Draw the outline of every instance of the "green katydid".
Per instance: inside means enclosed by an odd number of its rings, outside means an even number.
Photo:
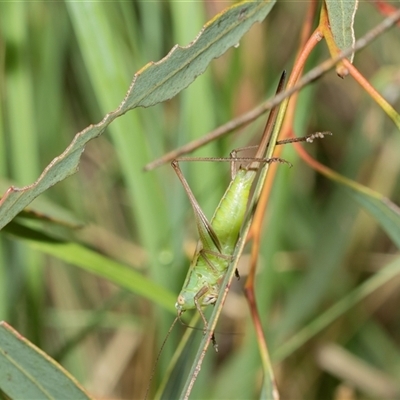
[[[251,189],[260,169],[264,165],[275,161],[289,163],[279,158],[266,159],[265,155],[280,107],[276,106],[270,112],[261,140],[254,158],[237,157],[236,151],[231,152],[231,158],[222,159],[218,158],[197,159],[188,157],[175,160],[171,163],[188,196],[194,212],[200,239],[182,289],[177,299],[176,306],[178,314],[170,328],[157,357],[156,365],[168,337],[177,321],[185,310],[196,309],[204,322],[204,331],[207,331],[208,323],[203,312],[202,308],[217,301],[221,284],[232,258],[245,217]],[[179,166],[179,161],[194,161],[230,161],[232,166],[231,170],[233,177],[210,222],[208,220],[197,201]],[[318,132],[304,137],[278,141],[277,144],[283,144],[301,141],[311,142],[316,138],[321,138],[330,132]],[[285,73],[283,73],[277,88],[277,94],[283,90],[285,81]],[[239,169],[235,171],[235,163],[247,162],[247,166],[240,165]],[[214,347],[217,351],[214,335],[211,335]],[[149,382],[145,398],[147,398],[150,386]],[[150,383],[153,377],[155,369],[154,365]]]
[[[179,161],[193,160],[193,158],[179,159],[172,161],[172,165],[186,191],[195,214],[196,223],[200,238],[189,270],[182,289],[179,295],[175,306],[178,312],[178,319],[184,311],[191,309],[197,309],[204,323],[204,330],[207,330],[207,321],[202,310],[203,307],[216,302],[220,291],[220,285],[231,260],[245,216],[251,189],[260,168],[267,163],[276,161],[281,162],[286,162],[278,158],[265,159],[265,155],[279,108],[277,105],[271,111],[262,137],[254,158],[236,158],[236,152],[231,152],[231,159],[205,159],[220,161],[231,161],[233,165],[238,162],[248,161],[248,166],[240,166],[234,175],[210,222],[206,218],[197,201],[179,166]],[[319,132],[302,138],[288,139],[276,144],[290,143],[296,141],[305,141],[312,142],[314,138],[322,137],[329,132]],[[283,73],[277,89],[277,93],[283,90],[285,79],[285,73]]]

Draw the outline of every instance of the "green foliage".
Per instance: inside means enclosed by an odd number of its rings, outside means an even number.
[[[279,3],[266,23],[254,25],[240,41],[240,46],[229,50],[175,98],[151,107],[125,112],[158,88],[157,84],[137,101],[133,90],[124,98],[136,70],[141,78],[160,72],[161,64],[147,64],[164,58],[176,43],[184,47],[196,37],[208,19],[210,29],[219,25],[214,16],[223,9],[219,2],[95,2],[60,2],[2,3],[0,7],[1,101],[0,108],[0,187],[3,193],[12,184],[19,187],[34,183],[52,159],[66,151],[66,156],[56,160],[44,177],[45,185],[9,194],[2,225],[12,220],[0,235],[0,317],[60,363],[95,397],[143,398],[158,351],[174,315],[174,300],[184,279],[197,239],[191,207],[169,165],[144,174],[142,167],[150,161],[249,110],[271,95],[282,70],[292,68],[306,9],[303,3]],[[297,136],[328,129],[334,136],[304,147],[320,161],[350,180],[350,186],[338,177],[327,180],[302,162],[289,144],[282,157],[294,164],[293,168],[279,167],[268,209],[256,285],[256,297],[272,359],[276,361],[277,379],[282,398],[331,398],[351,381],[362,398],[382,398],[399,393],[396,378],[400,373],[400,359],[397,297],[398,285],[399,212],[392,202],[399,204],[399,133],[378,105],[349,77],[342,81],[332,71],[300,92],[293,128]],[[220,353],[208,351],[192,393],[192,398],[252,398],[260,394],[260,357],[242,288],[246,275],[246,251],[239,268],[242,280],[233,283],[216,330]],[[356,57],[354,63],[395,108],[399,110],[397,77],[400,61],[398,28],[393,28]],[[187,377],[202,336],[201,331],[188,331],[177,323],[165,346],[152,383],[150,398],[164,377],[168,377],[163,398],[176,398]],[[210,217],[229,180],[228,167],[222,163],[186,163],[184,172],[206,214]],[[150,104],[170,98],[189,84],[213,58],[238,42],[237,34],[227,33],[208,54],[202,41],[200,52],[208,56],[201,68],[184,75],[185,58],[171,67],[176,84],[161,84],[167,93]],[[376,377],[385,377],[387,392],[375,392],[368,374],[357,377],[340,373],[352,365],[348,358],[340,358],[343,368],[335,371],[332,359],[319,357],[332,343],[366,363]],[[232,149],[258,141],[265,117],[243,130],[195,152],[200,156],[227,156]],[[356,38],[376,25],[381,19],[371,5],[360,3],[355,20]],[[187,331],[192,337],[170,376],[166,366]],[[311,68],[330,56],[323,43],[309,60]],[[266,1],[264,11],[250,16],[249,23],[263,19],[273,5]],[[246,1],[246,10],[256,9],[261,4]],[[360,190],[355,181],[375,192]],[[76,170],[79,162],[79,172],[53,186]],[[131,293],[122,297],[118,285]],[[184,49],[173,54],[182,56]]]
[[[326,5],[328,12],[330,25],[331,27],[333,36],[337,45],[340,50],[344,50],[354,45],[355,38],[354,29],[354,21],[358,4],[358,0],[346,1],[341,0],[337,1],[331,1],[327,0]]]
[[[91,399],[74,379],[64,370],[48,356],[37,348],[2,321],[0,324],[0,356],[2,360],[0,364],[0,388],[11,398],[21,399],[25,398],[68,399]]]
[[[100,123],[90,126],[76,135],[70,146],[58,157],[53,160],[35,183],[25,188],[13,188],[3,197],[0,212],[0,229],[45,190],[77,171],[81,156],[87,142],[101,135],[110,123],[116,118],[137,107],[149,107],[172,98],[191,83],[196,77],[204,72],[211,60],[218,57],[237,44],[243,35],[255,22],[263,20],[273,5],[272,1],[259,1],[250,3],[245,2],[229,9],[207,24],[193,42],[186,47],[175,46],[163,59],[156,63],[150,62],[136,74],[124,99],[116,110],[107,114]],[[93,43],[99,42],[109,46],[107,53],[114,62],[120,55],[114,54],[111,39],[113,35],[106,7],[97,3],[87,7],[75,2],[67,2],[78,38],[92,82],[97,89],[101,104],[107,107],[111,107],[113,98],[118,99],[118,89],[113,79],[119,75],[123,75],[123,71],[102,64],[101,55],[93,47]],[[87,30],[91,19],[96,29]],[[111,80],[107,84],[106,76]]]

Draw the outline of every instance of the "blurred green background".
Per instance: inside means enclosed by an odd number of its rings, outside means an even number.
[[[37,221],[25,223],[55,236],[59,235],[139,271],[168,290],[173,299],[182,285],[197,238],[192,210],[181,185],[169,165],[145,174],[142,169],[146,163],[251,109],[273,94],[282,69],[291,70],[307,8],[305,2],[279,2],[262,24],[256,24],[235,49],[231,49],[176,98],[148,109],[135,109],[112,123],[105,134],[87,145],[78,173],[50,189],[31,204],[33,208],[66,224]],[[21,186],[34,182],[48,163],[68,146],[75,134],[116,108],[123,99],[135,72],[148,62],[161,60],[175,44],[188,45],[206,22],[230,2],[104,2],[32,2],[0,4],[0,186],[2,194],[10,184]],[[169,298],[164,308],[60,259],[45,255],[6,231],[0,235],[0,317],[66,367],[96,398],[143,398],[160,345],[175,315]],[[267,216],[257,283],[256,294],[272,357],[279,357],[280,346],[397,256],[397,249],[379,227],[340,187],[313,172],[288,145],[283,154],[295,167],[280,166]],[[399,395],[396,379],[400,374],[400,348],[399,279],[394,279],[298,348],[274,364],[282,399],[360,398],[383,398],[385,393]],[[307,151],[336,171],[382,193],[399,205],[400,201],[400,138],[392,122],[350,77],[342,80],[332,71],[300,93],[293,130],[299,135],[328,129],[335,135],[307,146]],[[220,353],[209,352],[193,393],[193,398],[236,399],[256,398],[262,376],[252,325],[241,288],[246,278],[247,256],[242,257],[241,281],[232,287],[217,334]],[[355,57],[355,65],[398,111],[400,107],[400,29],[395,27]],[[205,213],[210,217],[229,180],[229,167],[220,163],[186,163],[184,172]],[[249,126],[194,153],[199,156],[227,156],[232,149],[257,141],[266,118],[261,118]],[[382,19],[372,5],[361,2],[356,19],[356,38],[369,30]],[[152,385],[156,388],[185,329],[177,325],[164,349]],[[196,346],[193,342],[169,382],[169,393],[176,393]],[[312,54],[307,69],[329,57],[323,41]],[[361,360],[366,371],[355,362]],[[201,330],[193,335],[200,340]]]

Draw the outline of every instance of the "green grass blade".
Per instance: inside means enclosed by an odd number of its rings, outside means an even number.
[[[377,192],[362,185],[337,173],[329,170],[325,175],[337,183],[343,186],[350,195],[364,208],[370,213],[381,226],[400,250],[400,211],[399,207],[388,199]]]
[[[386,266],[380,271],[344,297],[333,306],[316,318],[308,325],[302,329],[284,344],[277,348],[273,355],[274,360],[278,362],[283,360],[306,342],[341,316],[346,312],[373,292],[392,280],[400,274],[400,258],[399,258]]]
[[[353,198],[366,210],[373,216],[377,223],[379,223],[384,230],[396,245],[399,250],[400,248],[400,210],[397,205],[392,202],[387,198],[375,192],[375,195],[367,194],[352,187],[348,186],[348,191]]]
[[[68,263],[79,267],[118,285],[149,300],[154,302],[165,309],[175,314],[174,301],[175,303],[175,297],[172,293],[136,271],[132,268],[108,258],[77,243],[65,242],[56,239],[30,228],[15,223],[12,225],[7,226],[6,230],[13,235],[17,236],[33,248],[45,253],[53,256]]]

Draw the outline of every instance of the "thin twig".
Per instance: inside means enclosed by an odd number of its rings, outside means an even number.
[[[262,114],[273,107],[279,104],[286,98],[290,96],[334,67],[337,62],[368,45],[376,38],[395,24],[400,18],[400,10],[398,10],[364,35],[355,42],[354,46],[348,48],[339,54],[337,57],[326,60],[303,76],[295,86],[288,90],[269,99],[252,110],[234,119],[212,131],[202,137],[168,153],[156,160],[146,165],[143,170],[148,171],[169,162],[182,155],[190,152],[258,118]]]

